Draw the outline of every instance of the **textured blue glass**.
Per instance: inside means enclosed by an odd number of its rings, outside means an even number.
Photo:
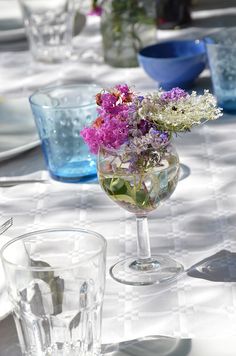
[[[95,99],[95,95],[99,90],[96,86],[82,85],[80,86],[68,86],[43,89],[33,94],[30,99],[31,106],[42,145],[44,155],[48,169],[52,178],[66,182],[84,182],[96,178],[96,156],[92,155],[80,135],[80,131],[85,127],[90,125],[94,121],[97,116]]]
[[[219,104],[226,112],[236,113],[236,43],[236,27],[221,30],[208,36],[205,40],[207,44],[207,50],[213,88]]]

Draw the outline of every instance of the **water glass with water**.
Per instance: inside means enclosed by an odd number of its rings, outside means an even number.
[[[47,62],[60,62],[70,57],[72,49],[72,39],[73,29],[75,10],[74,6],[75,0],[18,0],[21,8],[26,31],[29,42],[31,53],[36,60]]]
[[[205,40],[206,42],[210,70],[211,72],[211,77],[213,85],[214,93],[217,97],[218,103],[226,112],[236,113],[236,26],[231,28],[223,28],[207,36]]]
[[[82,85],[69,85],[59,86],[41,89],[32,94],[30,101],[31,107],[42,144],[43,153],[51,176],[54,179],[65,182],[84,182],[96,178],[96,156],[90,153],[88,148],[81,136],[80,132],[85,126],[89,126],[97,117],[97,113],[95,97],[100,89],[95,85],[86,84]]]
[[[25,356],[95,356],[100,355],[101,341],[101,316],[105,279],[105,267],[106,241],[102,236],[92,231],[77,229],[52,229],[32,232],[16,238],[6,244],[1,251],[1,255],[7,283],[8,292],[13,308],[13,313],[22,353]]]

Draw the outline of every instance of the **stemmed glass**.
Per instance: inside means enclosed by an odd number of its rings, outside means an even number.
[[[148,214],[157,208],[161,202],[169,198],[176,188],[179,178],[179,160],[178,155],[172,144],[173,134],[190,131],[193,126],[200,125],[203,119],[207,121],[217,119],[221,114],[221,110],[217,108],[215,98],[206,91],[198,97],[195,91],[190,94],[179,88],[174,88],[167,92],[159,90],[155,93],[144,96],[134,92],[125,84],[120,84],[112,88],[101,92],[96,95],[96,100],[99,115],[90,127],[86,127],[81,131],[81,135],[93,153],[98,154],[98,173],[100,184],[107,195],[121,207],[135,214],[137,222],[137,240],[138,254],[136,258],[128,258],[117,263],[110,269],[111,276],[119,282],[131,285],[146,285],[173,280],[183,271],[183,265],[167,256],[157,255],[151,255],[147,218]]]
[[[98,158],[98,174],[100,185],[108,196],[121,207],[130,212],[135,214],[137,223],[137,257],[131,257],[118,261],[110,270],[111,276],[116,280],[122,283],[130,285],[149,285],[172,280],[183,271],[183,265],[167,256],[159,255],[151,255],[147,216],[151,212],[159,206],[161,202],[168,199],[174,191],[177,185],[179,177],[179,157],[173,145],[169,142],[163,153],[153,149],[148,149],[140,154],[134,163],[132,151],[128,155],[122,151],[122,146],[119,150],[103,148],[100,148]],[[161,156],[161,160],[156,158]]]

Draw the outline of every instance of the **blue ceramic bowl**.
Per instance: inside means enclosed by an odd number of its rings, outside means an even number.
[[[150,77],[156,81],[161,88],[168,90],[177,86],[186,89],[192,86],[193,83],[206,66],[207,60],[206,50],[204,41],[198,40],[177,40],[173,41],[163,42],[143,48],[138,54],[138,59],[139,63]]]

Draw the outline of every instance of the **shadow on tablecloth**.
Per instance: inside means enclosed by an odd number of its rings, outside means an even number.
[[[187,274],[192,277],[199,278],[211,281],[218,282],[236,282],[236,253],[226,250],[221,250],[215,254],[204,259],[194,265],[188,269]]]
[[[177,339],[169,337],[161,336],[156,337],[144,338],[137,341],[128,341],[124,343],[112,345],[106,349],[105,347],[103,354],[114,356],[168,356],[186,356],[190,354],[191,346],[191,339]],[[17,334],[12,315],[10,315],[6,318],[0,322],[0,356],[21,356],[20,347],[19,349]]]

